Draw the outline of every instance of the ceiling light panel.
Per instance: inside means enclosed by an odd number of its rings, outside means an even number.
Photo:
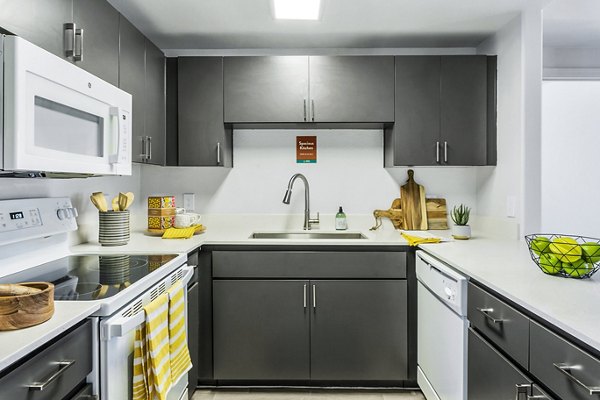
[[[273,0],[274,10],[274,15],[276,19],[301,20],[318,20],[320,16],[320,0]]]

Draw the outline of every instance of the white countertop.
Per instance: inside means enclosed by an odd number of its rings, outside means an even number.
[[[66,302],[56,301],[54,314],[51,319],[41,324],[27,328],[17,330],[0,332],[0,371],[70,328],[90,315],[95,312],[100,308],[99,304],[95,302],[88,303],[82,302]]]

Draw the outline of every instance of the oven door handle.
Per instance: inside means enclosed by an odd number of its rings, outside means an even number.
[[[186,265],[182,268],[185,272],[185,274],[182,279],[182,283],[185,289],[187,285],[193,276],[195,271],[196,266],[195,265],[191,265],[191,266]]]

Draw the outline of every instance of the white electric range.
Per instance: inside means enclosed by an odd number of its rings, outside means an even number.
[[[183,254],[136,254],[119,252],[118,247],[110,248],[110,254],[70,254],[68,246],[68,232],[77,230],[77,210],[73,207],[69,198],[37,198],[0,201],[0,283],[15,283],[29,281],[47,281],[55,284],[55,302],[97,302],[100,309],[90,317],[94,328],[94,335],[97,345],[93,347],[94,371],[87,379],[93,386],[93,394],[104,400],[120,400],[131,399],[134,329],[144,321],[143,307],[180,280],[185,288],[194,273],[194,267],[186,266],[187,256]],[[187,398],[187,376],[174,384],[168,395],[168,400],[179,400]]]

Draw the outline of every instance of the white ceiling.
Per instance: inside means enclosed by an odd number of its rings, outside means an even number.
[[[600,48],[600,0],[554,0],[543,9],[544,39],[544,45],[552,47],[589,47]]]
[[[124,15],[162,49],[261,49],[336,48],[474,47],[517,15],[526,6],[527,0],[322,0],[322,14],[320,21],[286,21],[274,20],[270,0],[108,0]]]

